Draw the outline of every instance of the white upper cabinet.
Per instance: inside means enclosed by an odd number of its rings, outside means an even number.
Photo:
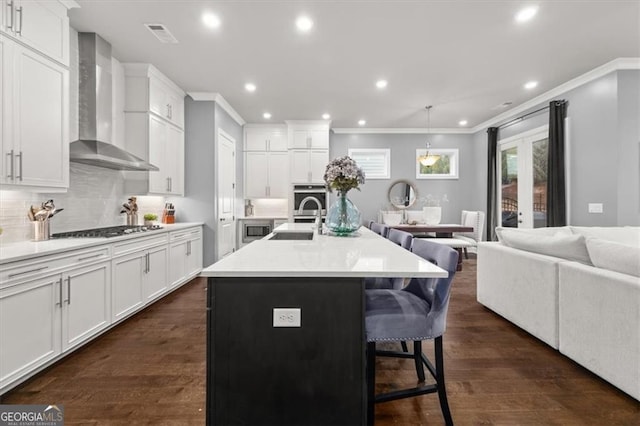
[[[151,64],[129,63],[124,63],[126,82],[125,112],[150,112],[155,114],[181,129],[184,127],[184,101],[185,93]]]
[[[289,185],[288,162],[288,152],[282,152],[250,151],[245,153],[245,198],[287,198]]]
[[[329,149],[329,134],[328,129],[311,129],[307,130],[303,129],[291,130],[291,136],[289,148],[294,149]]]
[[[303,183],[324,183],[323,179],[326,166],[329,160],[329,123],[325,121],[287,121],[290,159],[290,180],[292,184]]]
[[[0,29],[6,35],[64,65],[69,66],[69,21],[67,15],[67,7],[61,2],[54,0],[0,0],[2,11]]]
[[[44,189],[67,188],[69,183],[69,151],[68,120],[69,84],[68,69],[28,48],[5,37],[0,37],[0,48],[2,59],[1,77],[2,81],[1,103],[2,117],[2,159],[0,169],[0,181],[4,184],[22,188],[33,187]]]
[[[283,126],[279,127],[245,127],[245,140],[244,151],[287,151],[287,132],[286,127]]]
[[[169,80],[150,64],[124,63],[123,65],[125,72],[125,144],[128,151],[158,167],[159,171],[126,173],[125,191],[136,194],[184,195],[184,92]]]

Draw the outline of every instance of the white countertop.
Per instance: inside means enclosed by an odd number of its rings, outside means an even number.
[[[371,231],[365,227],[361,227],[357,234],[349,237],[342,237],[314,234],[313,240],[272,240],[264,239],[255,241],[204,269],[199,276],[206,277],[386,277],[447,277],[447,272]],[[312,225],[307,223],[286,223],[276,228],[273,233],[309,231]]]
[[[203,223],[177,223],[175,224],[159,224],[163,228],[145,232],[141,232],[115,237],[105,238],[59,238],[36,242],[28,241],[3,244],[0,239],[0,264],[3,264],[28,259],[34,257],[42,256],[94,246],[114,243],[130,239],[152,236],[196,226],[201,226]]]

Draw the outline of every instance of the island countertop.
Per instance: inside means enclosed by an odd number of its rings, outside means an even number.
[[[313,240],[269,240],[270,235],[261,240],[255,241],[202,270],[200,276],[205,277],[393,277],[445,277],[449,274],[442,269],[371,231],[365,227],[361,227],[355,235],[346,237],[313,234]],[[287,223],[275,229],[273,233],[311,231],[311,224]]]

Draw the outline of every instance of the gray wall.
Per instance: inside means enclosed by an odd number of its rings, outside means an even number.
[[[639,104],[640,82],[640,70],[613,72],[554,98],[568,100],[567,116],[569,120],[567,151],[570,171],[568,175],[570,223],[574,225],[591,226],[640,225],[640,176],[639,172],[640,108]],[[476,171],[478,204],[484,206],[482,210],[486,210],[486,129],[473,135],[474,146],[483,148],[476,153],[476,159],[484,166]],[[548,112],[533,116],[499,131],[500,140],[548,123]],[[588,213],[588,203],[603,203],[605,211],[601,214]],[[537,109],[549,103],[545,103],[530,108]],[[508,122],[512,117],[503,121]]]
[[[435,180],[415,179],[415,161],[416,149],[424,149],[427,138],[425,134],[332,134],[330,140],[330,159],[348,154],[348,148],[391,148],[391,178],[382,180],[367,179],[359,192],[355,190],[349,191],[349,197],[362,213],[363,224],[370,220],[377,220],[378,211],[382,209],[390,209],[388,198],[388,190],[392,183],[399,179],[407,179],[416,187],[419,197],[425,197],[430,193],[434,198],[441,199],[445,193],[450,201],[442,205],[442,223],[459,223],[461,209],[471,209],[476,207],[476,197],[474,188],[478,166],[474,157],[475,153],[472,134],[432,134],[427,136],[432,148],[459,148],[459,179]],[[417,203],[410,210],[420,210],[424,205]]]
[[[216,149],[218,128],[222,129],[236,140],[236,188],[241,188],[241,181],[237,178],[242,175],[242,155],[238,155],[242,148],[242,127],[235,122],[227,113],[214,102],[210,101],[195,101],[190,97],[186,97],[185,102],[185,193],[184,197],[179,197],[168,200],[176,205],[180,215],[180,221],[204,223],[203,248],[203,262],[206,267],[216,261],[216,228],[217,224],[216,197]]]

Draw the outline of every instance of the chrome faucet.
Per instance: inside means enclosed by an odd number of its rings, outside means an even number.
[[[311,196],[307,196],[301,201],[298,211],[300,215],[303,211],[305,204],[309,201],[314,201],[317,207],[316,214],[315,224],[317,231],[318,235],[322,235],[322,216],[321,218],[322,211],[322,207],[320,203],[316,197]]]

